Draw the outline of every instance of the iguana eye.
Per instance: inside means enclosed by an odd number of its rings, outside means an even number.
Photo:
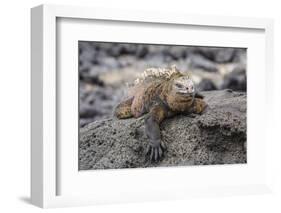
[[[178,83],[176,83],[175,86],[179,88],[183,88],[183,85]]]

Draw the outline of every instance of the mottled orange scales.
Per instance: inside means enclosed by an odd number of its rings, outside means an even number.
[[[130,98],[130,99],[124,101],[120,103],[116,106],[115,111],[114,113],[116,117],[120,119],[124,119],[132,117],[131,107],[133,99],[134,98]]]

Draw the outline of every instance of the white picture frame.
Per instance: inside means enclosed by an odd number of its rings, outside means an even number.
[[[249,94],[257,87],[256,82],[264,82],[264,87],[260,87],[260,93],[265,95],[261,109],[272,106],[273,102],[270,92],[273,87],[272,83],[273,75],[273,21],[269,19],[207,16],[199,15],[154,13],[146,11],[126,11],[107,9],[66,6],[42,5],[31,9],[31,39],[32,43],[31,50],[32,58],[31,75],[32,81],[31,128],[32,132],[31,151],[31,199],[32,203],[43,208],[65,206],[88,205],[102,203],[127,202],[132,201],[176,199],[180,198],[204,196],[263,193],[271,191],[271,166],[268,160],[263,162],[261,168],[256,168],[256,174],[263,174],[250,184],[251,176],[244,182],[219,184],[215,186],[200,186],[200,181],[194,182],[194,188],[184,186],[180,188],[175,185],[170,185],[164,191],[156,187],[149,195],[139,189],[130,189],[123,191],[117,188],[111,192],[107,189],[102,193],[94,195],[88,194],[82,190],[78,193],[60,193],[59,186],[66,179],[61,179],[59,174],[64,170],[59,162],[60,154],[57,142],[58,138],[57,126],[58,110],[58,98],[57,91],[61,83],[57,77],[58,62],[57,58],[58,40],[58,22],[61,18],[70,20],[98,20],[102,23],[104,21],[117,21],[121,26],[123,22],[140,23],[151,23],[168,28],[174,26],[197,26],[215,29],[224,29],[228,31],[244,29],[255,30],[262,32],[261,40],[264,44],[263,52],[260,54],[262,66],[259,77],[253,78]],[[268,112],[262,119],[267,128],[266,132],[261,133],[260,150],[255,151],[263,155],[262,160],[267,159],[271,155],[263,149],[270,146],[271,117],[272,112]],[[176,170],[172,168],[165,168],[161,171],[157,169],[141,170],[134,170],[134,173],[145,179],[148,172],[156,178],[163,172],[171,171],[180,176],[186,168]],[[109,180],[116,175],[122,177],[130,175],[130,171],[126,170],[115,174],[105,171],[98,171],[105,180]],[[76,177],[70,177],[67,185],[68,191],[79,191],[79,186],[72,182]],[[87,174],[86,179],[89,183],[89,178],[95,178],[94,174]],[[218,173],[222,172],[221,168],[211,168]],[[192,177],[199,180],[200,172]],[[63,150],[68,153],[68,148]],[[248,170],[247,166],[242,170]],[[168,178],[176,178],[175,175]],[[249,140],[254,140],[250,136]],[[118,194],[122,192],[122,197]],[[254,115],[249,117],[253,119]],[[230,168],[226,169],[231,172]],[[66,174],[71,175],[71,172]]]

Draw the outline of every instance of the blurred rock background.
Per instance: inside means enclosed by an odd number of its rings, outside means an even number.
[[[129,44],[92,42],[80,41],[79,46],[80,111],[80,126],[82,127],[93,121],[111,117],[113,113],[114,108],[122,98],[126,91],[127,83],[131,83],[142,73],[144,69],[151,67],[167,67],[174,64],[182,71],[191,73],[198,90],[203,91],[226,89],[226,88],[238,91],[246,91],[246,49],[242,48],[225,48],[163,45]]]

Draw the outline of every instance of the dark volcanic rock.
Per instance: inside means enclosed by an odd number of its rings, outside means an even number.
[[[91,122],[101,119],[112,117],[112,112],[117,103],[120,101],[123,95],[123,89],[121,88],[115,89],[117,88],[107,87],[93,86],[89,84],[80,83],[80,93],[79,91],[80,98],[79,111],[80,123],[80,127],[82,127]]]
[[[190,65],[192,69],[196,69],[197,68],[202,69],[208,72],[217,72],[218,70],[216,65],[213,61],[209,60],[198,54],[193,54],[195,55],[190,56]]]
[[[213,82],[209,79],[202,79],[198,86],[198,90],[201,91],[206,91],[217,90],[217,88]]]
[[[201,47],[197,49],[197,53],[198,52],[205,57],[212,61],[220,63],[224,63],[231,62],[234,58],[236,55],[236,49],[232,48],[219,48],[205,47]]]
[[[147,167],[180,166],[189,165],[223,164],[246,163],[246,94],[235,92],[231,90],[217,91],[203,92],[205,99],[209,106],[204,115],[186,116],[181,115],[165,120],[161,125],[162,139],[167,147],[164,158],[160,161],[156,163],[151,163],[149,159],[144,153],[149,143],[147,137],[145,136],[143,122],[145,118],[134,119],[118,120],[115,118],[93,122],[80,129],[79,158],[79,170],[96,169],[130,168]]]
[[[222,84],[222,89],[226,89],[226,88],[238,91],[246,91],[247,87],[247,83],[246,72],[244,67],[236,67],[231,73],[226,76],[225,75],[223,86]]]

